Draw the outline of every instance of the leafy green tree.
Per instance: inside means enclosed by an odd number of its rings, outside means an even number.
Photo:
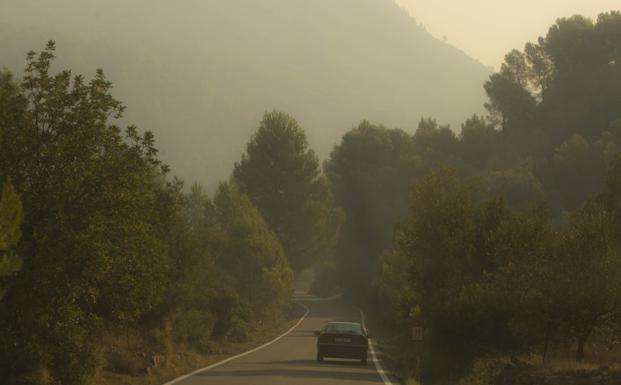
[[[459,140],[449,126],[440,126],[433,118],[422,118],[412,139],[416,153],[423,162],[423,167],[428,170],[432,170],[450,165],[455,167],[461,163],[458,156],[459,152]]]
[[[594,148],[588,140],[580,135],[576,134],[556,148],[552,159],[552,172],[549,189],[556,189],[554,196],[566,210],[573,210],[579,208],[584,202],[585,198],[594,196],[604,186],[606,177],[606,163],[600,149]]]
[[[186,344],[202,353],[208,353],[213,350],[217,332],[216,327],[220,330],[227,330],[227,326],[220,325],[226,311],[219,309],[218,297],[229,299],[225,296],[227,288],[219,277],[214,252],[213,207],[202,187],[197,184],[192,185],[188,194],[183,194],[183,183],[177,179],[170,182],[160,181],[155,197],[159,228],[158,236],[168,257],[168,275],[162,283],[166,289],[166,294],[158,304],[143,317],[143,322],[151,328],[150,332],[162,336],[157,340],[168,341],[170,336],[174,342]],[[168,354],[169,344],[160,344],[161,354]],[[216,315],[223,314],[221,318]]]
[[[548,211],[542,207],[534,207],[529,210],[513,214],[497,228],[492,235],[490,253],[497,268],[488,277],[489,281],[502,295],[509,305],[510,325],[514,338],[519,341],[513,353],[534,351],[541,352],[544,361],[553,342],[562,337],[559,330],[566,314],[562,302],[565,296],[564,278],[562,271],[558,270],[557,235],[553,228]]]
[[[514,137],[520,135],[519,131],[529,127],[533,121],[536,105],[536,100],[532,95],[520,82],[524,80],[517,80],[520,75],[500,72],[502,73],[493,74],[484,86],[490,101],[485,105],[494,123],[499,125],[507,132],[514,133]]]
[[[394,251],[401,256],[396,260],[407,260],[408,280],[413,293],[403,293],[411,307],[408,313],[410,325],[421,325],[427,328],[424,377],[437,379],[447,374],[444,368],[448,365],[458,372],[467,368],[473,357],[513,348],[512,334],[507,321],[510,316],[501,292],[485,281],[486,274],[497,269],[493,254],[493,234],[509,217],[509,212],[502,201],[494,200],[480,204],[480,188],[474,181],[460,178],[452,170],[446,169],[430,174],[413,185],[410,202],[411,206],[408,220],[400,229]]]
[[[621,87],[621,68],[618,64],[619,41],[615,37],[621,32],[621,12],[602,13],[596,21],[580,16],[559,19],[549,30],[546,36],[540,37],[536,43],[527,43],[523,51],[515,50],[508,53],[499,72],[491,76],[485,87],[489,100],[486,105],[492,122],[500,131],[502,151],[516,152],[515,160],[522,163],[525,158],[532,162],[534,174],[553,201],[554,214],[558,217],[561,212],[574,210],[603,188],[607,161],[619,140],[610,135],[609,129],[620,117],[617,106]],[[515,168],[505,165],[501,169]]]
[[[484,176],[487,182],[489,196],[493,197],[502,196],[511,207],[524,210],[533,208],[533,206],[544,202],[546,198],[546,192],[544,187],[534,173],[532,162],[524,161],[511,168],[491,171]]]
[[[409,258],[411,267],[410,278],[422,300],[423,314],[428,314],[427,304],[431,310],[434,303],[442,304],[442,298],[459,283],[463,275],[461,270],[469,261],[465,254],[470,251],[462,246],[468,243],[475,226],[476,196],[476,186],[471,183],[460,183],[453,170],[443,170],[425,177],[414,185],[411,195],[408,221],[401,227],[398,240],[398,252]]]
[[[98,366],[98,346],[93,336],[98,334],[106,323],[132,324],[160,302],[166,288],[164,283],[169,264],[159,234],[157,210],[154,203],[163,168],[156,157],[153,135],[148,132],[141,136],[133,126],[124,131],[110,122],[121,115],[124,107],[109,94],[112,86],[100,70],[90,82],[65,70],[55,75],[50,73],[55,47],[52,41],[40,54],[29,52],[23,81],[18,84],[7,73],[0,77],[0,174],[10,177],[24,205],[22,236],[17,250],[25,263],[0,304],[0,378],[2,382],[14,383],[24,376],[43,369],[48,370],[53,380],[60,384],[83,384],[88,382]]]
[[[346,295],[352,299],[361,300],[370,298],[370,285],[379,267],[379,258],[392,241],[394,225],[403,219],[407,210],[408,194],[408,187],[418,172],[421,158],[417,157],[412,137],[402,130],[392,129],[373,125],[365,121],[345,135],[339,145],[335,147],[326,166],[326,172],[334,189],[337,205],[345,210],[347,219],[341,231],[338,242],[336,260],[341,279],[341,285]]]
[[[501,66],[501,73],[503,74],[513,82],[521,87],[526,88],[529,86],[530,74],[530,68],[527,62],[527,56],[521,51],[514,49],[505,55],[504,62]]]
[[[457,149],[459,156],[463,161],[467,167],[469,172],[475,174],[484,173],[491,169],[496,169],[505,167],[514,164],[513,150],[502,140],[502,135],[499,131],[495,130],[493,125],[488,122],[481,116],[474,115],[462,124]]]
[[[525,45],[524,53],[528,64],[527,75],[530,87],[540,101],[546,92],[552,76],[554,67],[551,59],[547,54],[541,44],[542,44],[543,39],[541,39],[539,44],[537,44],[530,42]]]
[[[585,207],[573,214],[570,227],[564,237],[561,249],[562,257],[559,269],[565,273],[564,298],[561,302],[567,311],[564,322],[567,332],[577,342],[576,361],[584,360],[586,342],[597,328],[610,321],[613,314],[618,311],[621,301],[621,241],[614,225],[614,218],[611,211],[597,201],[588,203]]]
[[[322,175],[317,157],[313,151],[309,149],[305,134],[296,121],[285,113],[275,111],[265,114],[258,130],[248,145],[241,161],[235,165],[233,176],[242,192],[247,195],[258,209],[265,220],[278,236],[294,271],[299,271],[322,259],[332,255],[338,232],[343,220],[341,211],[334,208],[334,199],[327,179]]]
[[[245,308],[250,309],[256,318],[265,320],[280,315],[286,304],[290,302],[293,276],[283,249],[276,234],[272,231],[248,198],[240,193],[234,184],[221,184],[214,201],[217,228],[220,233],[218,245],[216,247],[218,266],[222,268],[231,281],[232,286],[239,295]]]

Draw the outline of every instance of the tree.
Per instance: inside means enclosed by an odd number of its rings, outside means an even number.
[[[457,148],[461,159],[466,163],[472,173],[479,174],[495,168],[501,167],[513,160],[510,156],[512,150],[501,139],[501,133],[498,131],[481,116],[474,115],[462,124],[461,131]]]
[[[503,74],[512,81],[521,87],[528,88],[531,76],[530,73],[530,68],[527,63],[526,55],[518,50],[514,49],[505,55],[504,62],[501,66],[501,73]]]
[[[275,111],[265,114],[258,130],[248,145],[241,161],[235,165],[233,176],[242,193],[246,194],[259,210],[266,221],[279,237],[293,270],[297,272],[324,258],[332,255],[338,232],[343,220],[341,211],[334,208],[334,201],[328,180],[321,173],[318,160],[314,152],[309,149],[305,134],[296,121],[285,113]]]
[[[394,226],[405,217],[408,199],[408,187],[419,171],[422,159],[417,157],[412,137],[404,131],[377,126],[365,121],[345,135],[339,145],[335,147],[326,166],[326,173],[333,187],[337,205],[343,208],[347,219],[340,233],[337,246],[336,260],[344,293],[352,300],[368,300],[371,295],[371,283],[380,266],[379,260],[384,251],[392,244]]]
[[[492,233],[490,253],[497,268],[488,276],[489,281],[502,295],[508,305],[510,317],[509,324],[517,344],[513,353],[534,350],[541,352],[544,361],[554,340],[562,337],[559,331],[566,314],[562,303],[566,296],[565,289],[565,278],[562,271],[558,269],[557,235],[552,226],[549,213],[544,206],[537,206],[525,211],[514,213]]]
[[[612,212],[600,202],[592,201],[572,215],[570,227],[564,236],[563,243],[561,248],[562,258],[560,262],[559,270],[564,272],[566,281],[563,305],[567,311],[564,320],[564,325],[570,337],[574,338],[577,344],[576,361],[583,361],[585,354],[585,345],[588,339],[598,327],[612,320],[612,316],[620,309],[621,299],[621,241],[614,225],[615,219]]]
[[[588,140],[580,135],[575,134],[570,138],[559,145],[554,151],[551,164],[552,175],[549,181],[549,190],[556,189],[554,196],[566,210],[574,210],[581,207],[586,198],[595,196],[605,183],[606,177],[606,162],[600,149],[594,148]]]
[[[424,168],[430,170],[436,169],[440,167],[444,167],[449,165],[456,166],[460,164],[459,159],[456,155],[459,155],[459,141],[456,135],[447,125],[441,126],[432,118],[422,118],[419,123],[417,129],[412,138],[417,155],[422,159]]]
[[[596,22],[581,16],[560,19],[535,43],[527,43],[522,51],[513,50],[507,54],[500,71],[492,75],[484,86],[489,99],[486,105],[492,122],[501,128],[499,144],[505,154],[516,153],[513,159],[519,163],[528,162],[532,165],[533,174],[553,201],[554,216],[580,207],[582,203],[604,187],[606,163],[619,140],[609,130],[620,117],[617,107],[621,88],[621,68],[618,64],[620,46],[617,37],[621,30],[621,12],[613,12],[600,14]],[[505,165],[500,170],[517,168],[511,165]]]
[[[98,345],[92,336],[98,334],[106,323],[133,324],[160,302],[166,289],[166,279],[169,263],[160,238],[163,231],[158,225],[158,214],[154,201],[165,169],[157,159],[153,136],[150,132],[140,135],[134,126],[123,131],[111,121],[121,116],[124,106],[110,95],[112,85],[100,70],[87,83],[82,76],[73,76],[70,71],[50,74],[55,47],[52,41],[40,54],[29,52],[23,81],[17,84],[10,75],[4,74],[0,79],[0,174],[9,176],[24,205],[22,236],[16,249],[25,262],[0,305],[0,382],[14,383],[19,378],[42,369],[47,369],[54,381],[63,384],[82,384],[88,382],[98,365]]]
[[[532,94],[517,80],[517,77],[522,75],[515,75],[501,72],[491,76],[489,81],[485,83],[484,87],[490,101],[485,105],[493,121],[499,125],[504,130],[516,136],[520,135],[518,132],[522,129],[528,128],[534,117],[536,105],[536,101]]]
[[[472,180],[458,177],[452,169],[442,169],[423,178],[413,185],[410,198],[410,210],[407,222],[401,227],[396,239],[395,250],[396,256],[389,252],[387,262],[393,264],[397,261],[407,261],[401,268],[407,268],[407,282],[411,292],[402,294],[402,304],[409,304],[408,319],[410,326],[416,325],[425,327],[426,333],[424,377],[442,377],[448,374],[445,369],[448,365],[457,373],[468,368],[473,358],[490,353],[505,351],[515,347],[508,321],[510,315],[507,304],[499,290],[486,281],[486,276],[498,268],[493,256],[493,233],[510,218],[510,213],[501,200],[480,201],[480,186]],[[399,267],[393,267],[387,271],[393,273]]]
[[[527,74],[530,86],[533,91],[537,96],[539,101],[542,100],[547,90],[549,84],[552,79],[553,69],[553,64],[551,59],[547,54],[542,46],[543,39],[541,39],[539,44],[537,44],[530,42],[525,45],[524,51],[529,68]]]
[[[549,119],[548,123],[557,141],[563,141],[574,134],[579,134],[592,141],[614,120],[619,118],[616,100],[621,96],[621,68],[615,60],[619,54],[620,45],[617,37],[621,30],[621,12],[602,13],[595,24],[591,19],[580,16],[559,19],[549,30],[547,36],[539,42],[552,64],[553,71],[544,96],[542,107]]]
[[[519,209],[532,209],[534,205],[542,203],[546,198],[544,188],[534,174],[533,169],[532,162],[525,161],[520,164],[516,164],[513,168],[489,172],[486,176],[488,189],[488,193],[491,197],[502,196],[511,207]]]
[[[234,288],[241,298],[244,307],[250,309],[256,319],[265,319],[278,316],[290,300],[293,276],[283,249],[276,234],[271,230],[249,199],[240,193],[235,185],[226,183],[221,185],[214,199],[215,212],[217,228],[221,233],[219,243],[216,247],[217,253],[217,263],[230,278]]]

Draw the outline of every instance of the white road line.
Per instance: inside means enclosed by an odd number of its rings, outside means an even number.
[[[251,350],[245,352],[231,357],[203,368],[194,371],[190,373],[177,378],[162,385],[172,385],[184,380],[197,374],[201,372],[209,370],[222,365],[229,362],[241,357],[248,355],[273,344],[289,334],[295,330],[305,319],[308,315],[310,311],[308,307],[300,303],[294,302],[305,309],[305,314],[298,320],[294,326],[293,326],[283,334],[268,342]]]
[[[371,338],[369,338],[369,350],[371,354],[372,360],[374,363],[377,371],[385,385],[393,385],[391,381],[388,377],[386,373],[381,365],[380,361],[377,357]],[[352,306],[359,311],[363,327],[366,327],[365,316],[363,311],[360,307]]]

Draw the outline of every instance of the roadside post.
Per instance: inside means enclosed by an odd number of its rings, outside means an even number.
[[[421,374],[422,366],[421,368],[422,356],[423,352],[422,347],[423,342],[424,332],[423,328],[419,326],[412,326],[411,337],[413,342],[414,340],[414,345],[416,357],[416,379],[420,385],[421,381]]]
[[[412,340],[418,342],[424,341],[423,340],[423,328],[421,327],[412,327]]]

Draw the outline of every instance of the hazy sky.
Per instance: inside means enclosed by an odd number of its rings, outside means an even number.
[[[463,50],[486,65],[498,69],[505,53],[514,48],[523,48],[525,41],[535,41],[538,36],[544,35],[557,18],[579,14],[594,18],[601,12],[621,9],[621,0],[521,0],[517,1],[495,0],[396,0],[414,16],[430,33],[439,38],[446,37],[449,43]]]

